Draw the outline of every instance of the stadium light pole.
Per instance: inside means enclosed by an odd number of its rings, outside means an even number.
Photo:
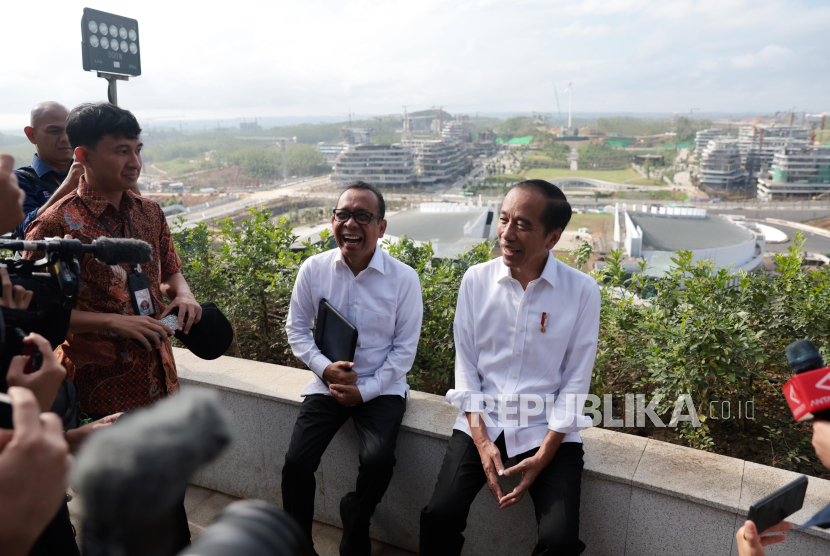
[[[121,80],[128,81],[130,76],[135,77],[141,75],[140,46],[137,20],[85,7],[81,23],[82,31],[82,47],[83,69],[87,71],[96,71],[98,77],[108,80],[108,98],[111,103],[117,105],[117,81]]]

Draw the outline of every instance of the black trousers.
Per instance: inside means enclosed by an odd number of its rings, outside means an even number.
[[[471,437],[462,431],[454,430],[442,464],[431,501],[421,512],[420,533],[420,554],[424,556],[456,556],[460,554],[465,540],[462,533],[466,527],[470,507],[477,494],[486,484],[486,477],[478,451]],[[586,547],[579,539],[579,517],[581,478],[583,466],[583,452],[582,443],[561,443],[551,462],[539,475],[528,490],[534,504],[538,537],[532,556],[560,556],[579,555]],[[507,459],[503,433],[495,442],[501,453],[503,463]],[[534,455],[537,448],[516,456],[519,462]]]
[[[343,497],[339,505],[344,530],[340,548],[341,556],[354,555],[369,556],[371,551],[369,532],[370,519],[383,496],[391,480],[395,463],[394,453],[398,434],[406,406],[405,398],[395,395],[385,395],[351,407],[344,407],[330,396],[318,394],[307,396],[300,407],[300,412],[294,427],[282,474],[283,509],[297,521],[308,539],[313,544],[311,535],[316,487],[315,472],[319,466],[323,454],[338,430],[351,416],[359,438],[359,467],[355,490]]]

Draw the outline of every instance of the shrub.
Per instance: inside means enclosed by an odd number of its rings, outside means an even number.
[[[775,256],[777,273],[731,274],[707,261],[695,262],[689,252],[676,252],[673,269],[657,280],[640,273],[628,274],[622,264],[623,252],[614,252],[606,257],[607,265],[592,275],[601,283],[600,333],[591,389],[596,395],[636,391],[665,399],[657,413],[667,415],[680,395],[691,395],[705,425],[703,429],[679,428],[677,437],[698,448],[713,450],[713,438],[730,426],[726,421],[708,420],[711,400],[764,398],[770,402],[759,410],[761,420],[753,426],[772,443],[772,464],[798,468],[805,460],[804,426],[792,422],[779,387],[790,375],[783,348],[795,339],[811,338],[825,356],[830,355],[830,266],[806,272],[802,268],[803,239],[799,233],[788,253]],[[213,300],[233,323],[237,335],[232,351],[236,356],[301,367],[289,347],[283,330],[293,284],[302,259],[327,249],[306,244],[298,253],[289,249],[297,237],[283,219],[275,225],[268,211],[252,211],[250,220],[237,224],[228,219],[219,225],[214,242],[205,224],[173,233],[177,249],[183,260],[182,270],[198,300]],[[492,245],[484,242],[455,262],[435,259],[432,247],[404,237],[394,243],[383,243],[389,254],[415,269],[421,281],[424,311],[423,322],[416,359],[407,379],[413,388],[441,394],[453,386],[454,359],[453,324],[458,290],[466,267],[490,260]],[[587,242],[562,259],[580,269],[592,254]]]

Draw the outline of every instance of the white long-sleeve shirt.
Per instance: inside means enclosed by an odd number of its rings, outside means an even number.
[[[423,311],[419,278],[413,269],[390,256],[378,246],[367,268],[355,276],[346,264],[338,248],[306,259],[299,270],[293,290],[286,325],[286,333],[294,355],[302,360],[318,377],[306,386],[301,395],[322,394],[331,395],[322,377],[325,368],[332,363],[316,346],[311,330],[321,299],[325,299],[358,329],[358,338],[353,369],[358,375],[357,386],[365,403],[380,395],[394,395],[407,396],[409,389],[405,378],[414,361],[419,338]]]
[[[495,405],[489,414],[493,427],[486,421],[489,438],[494,441],[503,431],[509,458],[540,446],[549,430],[565,433],[564,442],[582,442],[578,430],[591,427],[591,419],[581,414],[589,390],[598,339],[600,307],[600,293],[595,279],[560,262],[550,253],[541,277],[529,283],[525,291],[500,258],[470,268],[463,278],[458,297],[454,326],[456,354],[455,386],[445,397],[460,412],[454,428],[471,435],[466,412],[480,412],[491,400],[482,401],[483,396],[489,396]],[[543,400],[555,397],[556,403],[542,411],[533,403],[526,403],[527,408],[539,411],[526,411],[524,423],[519,414],[522,396],[538,396]],[[547,314],[545,333],[541,332],[543,312]],[[500,396],[517,396],[511,400]]]

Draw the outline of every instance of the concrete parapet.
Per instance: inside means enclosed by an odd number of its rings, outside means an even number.
[[[585,472],[583,476],[580,536],[587,545],[586,555],[737,555],[734,538],[752,502],[793,480],[795,473],[597,427],[583,432],[585,447]],[[281,506],[280,474],[300,401],[300,392],[313,375],[309,371],[227,357],[211,361],[200,360],[184,349],[174,350],[183,386],[215,389],[230,417],[235,436],[232,446],[215,462],[200,471],[193,480],[193,484],[238,497],[262,499]],[[378,540],[413,551],[418,551],[419,514],[430,498],[456,415],[455,410],[439,396],[413,391],[404,419],[396,451],[397,464],[392,482],[373,519],[371,533]],[[484,487],[476,499],[469,515],[464,555],[530,554],[537,538],[531,497],[526,496],[519,504],[500,513],[488,490]],[[340,527],[339,499],[353,488],[357,473],[357,436],[350,421],[334,438],[318,469],[315,520]],[[830,533],[814,528],[804,532],[792,532],[785,543],[767,548],[768,555],[830,553]],[[830,501],[830,481],[811,478],[804,508],[788,520],[799,525]],[[503,479],[503,489],[513,488],[518,478]]]

